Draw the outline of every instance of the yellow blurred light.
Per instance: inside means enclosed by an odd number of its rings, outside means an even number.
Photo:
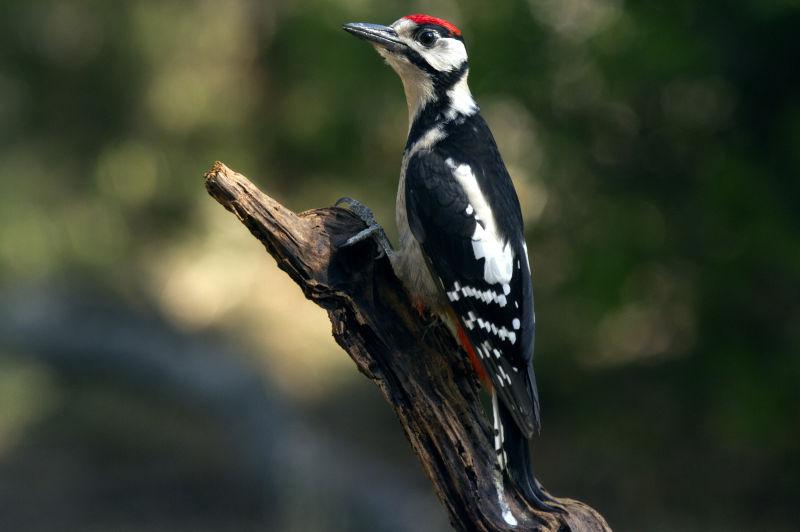
[[[609,313],[601,321],[595,334],[598,357],[590,363],[613,365],[660,356],[676,356],[686,353],[694,343],[696,323],[691,287],[685,279],[672,270],[657,265],[643,267],[633,273],[623,286],[623,296],[629,300]]]
[[[197,217],[209,228],[192,239],[185,239],[163,253],[151,257],[146,269],[149,273],[151,289],[167,315],[185,328],[200,329],[223,323],[250,344],[260,347],[265,371],[285,392],[302,399],[323,395],[354,374],[352,364],[333,340],[330,323],[324,310],[305,299],[299,287],[282,272],[260,244],[231,215],[210,200],[201,204]]]
[[[256,9],[252,3],[243,1],[219,2],[204,1],[191,3],[177,2],[140,2],[135,5],[133,19],[135,28],[134,35],[137,47],[143,52],[149,71],[149,85],[144,93],[143,110],[146,116],[164,130],[183,133],[200,127],[231,127],[240,124],[251,110],[257,95],[252,64],[258,49],[258,25],[251,15]]]
[[[531,114],[525,106],[513,99],[494,99],[487,102],[483,109],[514,183],[519,197],[523,215],[527,223],[534,223],[541,217],[548,200],[548,192],[544,184],[538,177],[538,173],[543,163],[544,151],[539,141]]]

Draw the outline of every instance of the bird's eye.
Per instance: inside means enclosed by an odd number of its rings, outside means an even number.
[[[432,30],[424,30],[418,34],[417,39],[422,45],[428,47],[432,45],[436,41],[437,37],[437,33]]]

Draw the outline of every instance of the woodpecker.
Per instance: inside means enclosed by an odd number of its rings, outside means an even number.
[[[462,32],[449,21],[423,14],[411,14],[388,26],[366,23],[344,24],[345,31],[369,42],[401,78],[408,104],[409,132],[403,155],[396,204],[399,245],[394,251],[367,207],[345,197],[347,207],[361,215],[369,227],[346,242],[351,244],[370,236],[378,238],[415,306],[440,317],[466,351],[479,378],[491,393],[494,422],[494,440],[498,465],[536,508],[558,512],[559,504],[546,494],[535,478],[530,458],[530,441],[540,428],[538,391],[532,365],[535,323],[531,272],[518,197],[494,139],[468,87],[468,59]]]

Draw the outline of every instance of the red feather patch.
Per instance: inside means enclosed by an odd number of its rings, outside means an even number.
[[[424,14],[412,14],[405,17],[404,18],[412,21],[419,25],[426,24],[431,24],[440,26],[446,29],[456,36],[461,37],[461,31],[453,24],[443,19]]]

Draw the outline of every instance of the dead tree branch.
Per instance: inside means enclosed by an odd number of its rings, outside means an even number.
[[[480,404],[477,382],[463,354],[443,326],[432,326],[417,315],[386,257],[376,260],[377,248],[370,239],[347,249],[338,245],[363,228],[362,221],[341,208],[323,208],[296,214],[262,193],[248,179],[217,162],[204,177],[207,190],[221,205],[236,215],[310,299],[328,311],[336,341],[348,353],[360,371],[375,383],[395,410],[407,436],[440,500],[447,507],[453,526],[459,530],[493,531],[514,530],[560,531],[610,531],[604,519],[588,505],[569,499],[561,499],[567,515],[542,513],[530,508],[511,486],[503,485],[496,467],[490,428]]]

